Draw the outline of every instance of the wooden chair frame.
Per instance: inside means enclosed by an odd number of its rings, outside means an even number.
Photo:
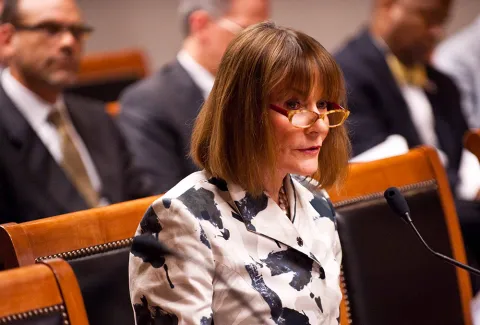
[[[336,208],[353,200],[372,195],[383,197],[383,193],[388,187],[395,186],[401,188],[407,187],[424,182],[436,182],[450,238],[450,244],[453,254],[453,258],[463,263],[467,263],[463,240],[452,195],[445,171],[434,148],[427,147],[419,147],[404,155],[389,158],[366,163],[354,163],[350,165],[349,175],[343,187],[329,191],[330,197]],[[472,292],[469,274],[465,271],[457,268],[456,271],[462,307],[466,324],[471,324],[470,303],[472,296]],[[341,325],[349,324],[348,293],[343,285],[344,297],[341,306]]]
[[[158,196],[154,196],[116,204],[104,207],[81,211],[58,216],[22,223],[8,223],[0,226],[0,261],[6,269],[33,264],[40,261],[58,257],[68,260],[129,246],[132,242],[134,233],[143,215],[149,206]]]
[[[64,324],[79,325],[88,325],[87,317],[79,287],[73,271],[68,263],[60,259],[53,259],[42,263],[0,272],[0,291],[4,298],[0,304],[0,323],[5,324],[19,320],[26,320],[39,315],[47,315],[52,312],[61,313]]]

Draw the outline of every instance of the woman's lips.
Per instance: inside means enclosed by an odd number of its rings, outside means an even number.
[[[309,155],[317,155],[319,152],[321,147],[319,146],[312,146],[314,147],[310,147],[301,149],[296,149],[299,151],[304,154]]]

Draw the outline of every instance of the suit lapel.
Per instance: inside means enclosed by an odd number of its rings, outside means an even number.
[[[295,185],[289,181],[286,185],[286,189],[289,200],[292,216],[294,216],[294,223],[290,220],[280,208],[268,195],[264,194],[258,198],[253,198],[237,185],[228,185],[229,192],[239,216],[243,221],[246,227],[249,231],[266,237],[299,251],[318,263],[318,259],[312,253],[311,249],[313,241],[313,236],[311,233],[316,228],[312,228],[315,211],[307,201],[306,202],[299,199],[297,191],[298,184]],[[307,220],[312,218],[312,223]]]
[[[458,164],[453,157],[459,157],[461,149],[461,144],[455,134],[463,134],[466,130],[466,124],[462,130],[462,124],[455,124],[460,120],[451,115],[456,109],[458,114],[462,114],[457,97],[453,95],[453,89],[449,87],[442,87],[442,81],[437,71],[435,71],[432,67],[427,65],[427,73],[429,80],[426,88],[425,89],[425,93],[430,103],[434,118],[435,124],[434,126],[439,146],[445,154],[447,154],[449,161],[449,168]],[[439,88],[443,89],[439,92],[438,87]],[[448,88],[450,90],[443,91]]]
[[[12,159],[19,172],[24,173],[28,176],[30,183],[25,185],[33,188],[32,192],[36,196],[45,197],[45,202],[41,204],[56,205],[58,209],[47,209],[49,210],[67,212],[74,210],[86,209],[87,206],[76,190],[67,178],[63,171],[50,154],[48,150],[40,139],[6,94],[2,86],[0,88],[0,101],[2,105],[0,112],[0,120],[7,133],[8,141],[12,146]]]
[[[402,135],[405,137],[410,147],[421,144],[419,136],[414,125],[406,102],[401,92],[400,88],[385,59],[385,53],[388,49],[382,50],[379,44],[375,44],[372,35],[366,30],[360,37],[360,44],[365,52],[366,65],[372,67],[374,74],[375,82],[382,83],[379,87],[383,93],[384,103],[383,107],[390,116],[389,120],[392,121],[404,131]],[[395,130],[395,125],[392,129]]]

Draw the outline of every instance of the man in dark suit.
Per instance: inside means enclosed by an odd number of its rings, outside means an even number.
[[[351,136],[353,151],[356,160],[372,160],[403,153],[410,148],[423,144],[436,147],[445,165],[452,189],[457,199],[457,206],[467,244],[480,256],[480,241],[476,240],[480,233],[480,206],[477,200],[480,186],[480,172],[478,162],[474,156],[463,148],[462,139],[467,127],[467,123],[460,109],[460,97],[458,89],[452,80],[429,64],[431,54],[442,33],[451,5],[452,0],[376,0],[370,26],[350,41],[335,55],[344,73],[347,86],[348,100],[351,111],[348,125]]]
[[[103,104],[91,100],[62,94],[63,89],[74,82],[79,66],[83,41],[92,28],[84,24],[75,0],[6,0],[0,31],[5,40],[3,45],[10,65],[1,75],[0,92],[0,223],[32,220],[135,198],[150,194],[141,179],[141,175],[132,167],[130,155],[120,131],[105,112]]]
[[[180,14],[185,30],[185,37],[182,49],[174,61],[166,65],[151,77],[132,86],[121,96],[121,110],[117,121],[125,134],[130,148],[134,154],[134,162],[147,172],[147,176],[153,185],[156,193],[164,193],[183,178],[197,169],[189,157],[190,140],[193,124],[199,110],[214,83],[214,77],[222,56],[229,42],[244,28],[252,24],[268,19],[269,0],[234,0],[218,1],[182,0],[180,6]]]
[[[422,144],[436,144],[448,158],[449,175],[453,185],[457,184],[457,176],[462,150],[462,137],[467,128],[464,117],[459,111],[459,93],[452,80],[428,64],[429,56],[440,34],[450,6],[450,0],[430,0],[426,1],[406,0],[377,0],[370,28],[363,31],[336,54],[336,58],[344,73],[347,83],[351,113],[349,124],[354,156],[360,154],[381,144],[391,135],[400,135],[406,142],[409,148]],[[410,88],[418,88],[424,93],[433,111],[429,120],[419,118],[417,126],[414,108],[410,108],[409,92]],[[400,80],[391,59],[397,59],[401,65],[419,75],[425,74],[418,85],[406,80]],[[421,128],[433,128],[437,139],[433,139],[422,133]],[[392,151],[396,148],[387,148]]]

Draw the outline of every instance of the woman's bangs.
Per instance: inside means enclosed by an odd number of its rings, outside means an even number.
[[[341,71],[336,63],[332,57],[324,49],[325,53],[316,53],[315,60],[316,67],[315,65],[314,69],[316,69],[319,79],[323,91],[322,96],[323,99],[328,101],[337,103],[344,106],[344,99],[342,95],[344,92],[344,86]]]
[[[303,100],[310,98],[319,98],[336,103],[343,100],[341,96],[343,89],[341,74],[335,62],[324,55],[317,56],[309,55],[290,60],[284,67],[282,71],[277,74],[275,92],[280,98],[285,99],[293,95],[301,96]]]

